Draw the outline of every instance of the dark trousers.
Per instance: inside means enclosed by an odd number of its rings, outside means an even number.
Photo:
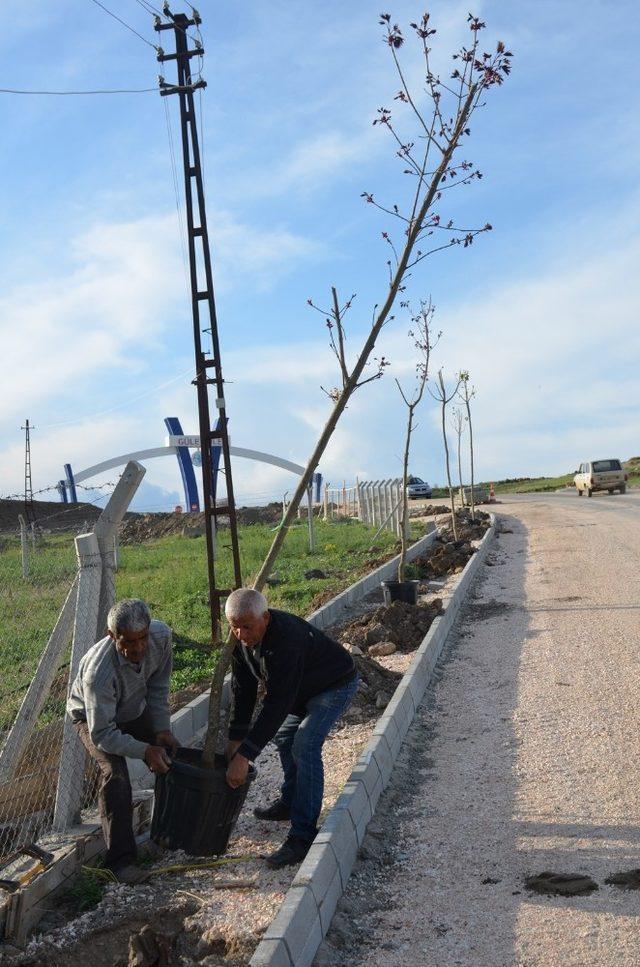
[[[134,861],[137,853],[132,821],[132,791],[125,757],[106,753],[97,748],[92,742],[86,722],[76,722],[75,727],[86,750],[99,767],[100,773],[99,802],[99,811],[106,848],[106,865],[112,868],[129,863]],[[136,719],[126,723],[118,723],[120,731],[148,744],[155,744],[155,734],[152,728],[150,715],[146,707],[142,714]]]

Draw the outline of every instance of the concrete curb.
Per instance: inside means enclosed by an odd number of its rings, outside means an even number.
[[[339,899],[345,888],[369,822],[374,813],[379,797],[389,781],[398,752],[423,696],[452,625],[486,555],[495,531],[495,517],[491,514],[491,526],[464,569],[444,614],[435,619],[385,711],[376,724],[372,736],[294,879],[281,907],[265,933],[250,962],[250,967],[310,967],[319,946],[328,930]]]
[[[306,619],[317,628],[329,627],[337,621],[345,609],[379,587],[380,582],[394,576],[397,570],[399,554],[359,580],[332,599]],[[182,744],[187,745],[197,733],[206,727],[208,719],[209,689],[171,716],[171,731]],[[143,760],[127,759],[132,788],[137,789],[147,788],[153,779]],[[434,524],[429,532],[408,548],[407,560],[411,561],[421,554],[434,542],[438,532]],[[222,701],[223,714],[228,707],[231,697],[231,679],[229,674],[225,680]]]

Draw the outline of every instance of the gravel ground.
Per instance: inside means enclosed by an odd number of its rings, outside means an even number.
[[[474,594],[456,624],[429,691],[405,742],[391,783],[382,798],[330,932],[316,959],[316,966],[477,965],[634,965],[638,963],[640,893],[604,884],[610,874],[640,867],[640,830],[637,817],[637,737],[640,724],[637,633],[640,592],[640,519],[627,497],[615,504],[542,498],[501,505],[501,531]],[[540,896],[526,890],[525,878],[545,871],[590,875],[599,889],[585,896]]]

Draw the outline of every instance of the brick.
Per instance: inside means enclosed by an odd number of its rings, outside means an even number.
[[[362,781],[354,782],[350,780],[345,784],[344,788],[335,805],[335,809],[345,808],[350,814],[356,834],[358,845],[362,843],[366,829],[372,815],[372,811],[365,785]]]

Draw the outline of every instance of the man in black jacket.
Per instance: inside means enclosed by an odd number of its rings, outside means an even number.
[[[234,651],[232,669],[234,708],[229,731],[227,782],[234,788],[245,783],[250,761],[255,759],[272,738],[278,749],[284,774],[280,798],[270,806],[253,811],[258,818],[277,821],[290,820],[291,828],[283,845],[266,860],[273,869],[297,863],[304,858],[317,832],[316,824],[322,805],[324,779],[322,757],[323,744],[332,726],[349,704],[357,688],[358,680],[353,658],[343,647],[301,618],[283,611],[269,608],[263,595],[253,589],[240,589],[231,593],[226,601],[225,612],[232,631],[238,642]],[[262,708],[252,726],[259,681],[266,687]]]

